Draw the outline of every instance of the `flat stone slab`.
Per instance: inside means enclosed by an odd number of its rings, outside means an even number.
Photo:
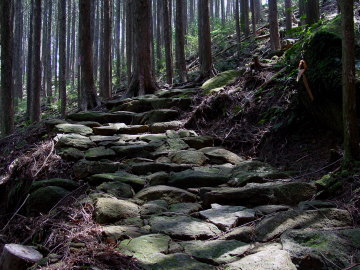
[[[85,153],[85,158],[88,160],[92,160],[109,159],[114,158],[116,155],[115,151],[111,149],[103,147],[95,147],[97,148],[92,148],[88,149]]]
[[[63,148],[70,147],[80,149],[86,149],[97,146],[94,142],[93,142],[87,137],[77,134],[59,134],[55,137],[55,141],[57,141],[57,145],[55,145],[59,148]]]
[[[182,138],[186,144],[187,143],[191,148],[197,149],[200,149],[208,147],[213,147],[214,143],[214,138],[209,136],[197,136],[195,137],[188,137]]]
[[[196,195],[193,194],[185,190],[174,187],[160,185],[158,186],[154,186],[146,188],[137,193],[134,198],[139,199],[145,201],[150,201],[157,200],[161,199],[166,201],[170,204],[182,202],[195,202],[197,198]]]
[[[118,162],[106,161],[91,161],[83,159],[74,165],[73,169],[75,177],[79,179],[81,178],[85,178],[92,175],[103,173],[113,173],[120,170],[124,169],[127,167],[123,164]]]
[[[207,158],[204,153],[200,152],[201,151],[184,150],[183,151],[179,151],[175,153],[170,156],[172,162],[179,164],[193,164],[199,166],[200,166],[206,163],[207,159]]]
[[[141,157],[150,157],[150,153],[156,149],[157,145],[152,143],[147,143],[145,144],[136,144],[132,145],[116,146],[112,147],[112,148],[116,153],[118,157],[130,158]]]
[[[177,110],[163,109],[159,110],[154,110],[142,113],[137,114],[136,117],[136,124],[143,124],[141,125],[147,124],[151,124],[159,122],[165,122],[174,120],[178,118],[179,114]]]
[[[237,260],[238,258],[250,249],[251,245],[235,240],[220,240],[204,241],[200,241],[196,240],[196,241],[181,242],[180,245],[184,247],[184,252],[192,256],[200,261],[206,261],[212,264],[218,265],[230,263]]]
[[[313,229],[326,228],[347,227],[352,225],[352,219],[348,211],[339,209],[321,209],[319,210],[310,210],[304,211],[292,210],[278,213],[274,216],[266,218],[259,223],[256,227],[256,237],[258,241],[264,242],[277,237],[286,231],[290,229],[311,228]]]
[[[221,174],[215,174],[201,171],[189,170],[185,170],[185,171],[174,173],[170,176],[169,185],[185,188],[192,188],[205,186],[208,187],[217,186],[226,183],[229,179],[227,175]]]
[[[168,210],[168,203],[164,200],[157,200],[153,201],[150,201],[142,205],[140,213],[141,213],[141,216],[148,216],[158,214],[160,214]]]
[[[149,131],[149,126],[147,125],[128,125],[130,126],[121,127],[117,132],[117,134],[138,134],[145,133]]]
[[[131,168],[132,173],[139,175],[145,175],[149,173],[155,173],[160,171],[169,172],[178,172],[186,170],[191,168],[193,166],[189,165],[181,164],[168,163],[148,162],[142,162],[134,164],[133,164]]]
[[[151,227],[151,231],[155,233],[163,233],[168,235],[174,238],[183,240],[208,239],[214,237],[221,233],[221,232],[215,225],[193,218],[186,216],[176,216],[172,217],[164,216],[154,216],[149,221]]]
[[[136,217],[140,215],[140,211],[139,207],[135,204],[128,201],[111,198],[99,198],[96,203],[95,208],[95,217],[97,222],[101,224],[106,224],[118,221],[122,219]]]
[[[172,204],[169,209],[169,212],[172,212],[180,214],[188,215],[198,211],[201,210],[202,206],[198,203],[175,203],[177,204]]]
[[[107,123],[119,123],[132,124],[136,115],[135,113],[129,112],[124,112],[120,111],[120,112],[107,113],[101,112],[81,112],[73,114],[68,115],[67,118],[68,119],[75,121],[94,121],[102,124]]]
[[[130,185],[120,182],[106,182],[101,184],[96,188],[96,190],[103,192],[107,194],[110,194],[120,199],[123,198],[131,198],[135,195],[134,191]]]
[[[84,125],[76,124],[71,124],[65,123],[63,124],[59,124],[55,126],[55,130],[56,132],[67,133],[74,133],[82,135],[89,135],[93,133],[93,129]]]
[[[208,147],[200,149],[210,160],[213,164],[222,164],[226,163],[237,164],[244,161],[244,159],[234,153],[223,148],[217,147]]]
[[[121,241],[126,239],[130,239],[138,237],[149,233],[147,231],[138,227],[129,225],[122,225],[120,226],[106,226],[102,228],[103,232],[103,233],[106,237],[111,239],[115,241]]]
[[[247,207],[251,207],[269,204],[276,204],[295,205],[302,201],[311,199],[316,194],[316,189],[314,185],[302,182],[273,182],[261,184],[253,183],[248,184],[244,187],[238,188],[234,188],[228,187],[212,189],[212,190],[200,189],[202,199],[206,205],[210,205],[212,203],[220,203],[228,205],[242,205]]]
[[[155,123],[150,126],[149,131],[152,133],[164,133],[168,130],[176,130],[181,128],[183,124],[181,121],[172,121],[168,122],[165,122]]]
[[[275,251],[264,251],[253,254],[245,257],[239,260],[229,264],[224,267],[225,270],[240,270],[238,269],[245,270],[297,270],[296,266],[292,262],[289,253],[285,251],[281,250],[277,250]]]
[[[248,209],[244,207],[240,206],[226,206],[215,204],[211,204],[212,208],[210,209],[199,212],[202,217],[209,220],[209,221],[217,226],[222,230],[226,231],[232,228],[246,223],[255,219],[255,211],[252,209]]]
[[[106,136],[100,135],[96,135],[94,136],[90,136],[90,140],[96,143],[103,142],[110,142],[119,141],[120,137],[116,136]]]
[[[140,190],[144,187],[145,183],[145,179],[141,177],[122,171],[120,171],[113,173],[109,173],[97,174],[93,175],[88,178],[89,183],[93,185],[97,185],[102,184],[102,183],[111,181],[114,182],[119,182],[128,184],[133,187],[135,191],[139,191]]]

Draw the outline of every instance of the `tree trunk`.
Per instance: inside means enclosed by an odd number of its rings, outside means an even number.
[[[320,17],[319,2],[319,0],[307,0],[306,5],[306,24],[311,25],[319,21]]]
[[[93,77],[93,63],[91,35],[90,10],[90,4],[92,3],[87,0],[79,0],[79,30],[80,52],[81,80],[80,85],[81,85],[79,98],[80,100],[79,104],[81,109],[84,110],[92,109],[98,105],[98,103]]]
[[[48,13],[48,17],[47,30],[46,37],[45,50],[44,48],[45,53],[44,74],[45,78],[44,79],[45,83],[44,86],[44,90],[46,93],[47,99],[47,103],[50,104],[52,100],[52,83],[51,62],[51,39],[52,19],[52,0],[48,0],[49,8]]]
[[[1,72],[0,105],[1,113],[0,120],[1,118],[0,126],[1,136],[5,136],[11,134],[14,129],[14,118],[13,95],[13,84],[12,71],[13,43],[12,45],[13,37],[13,31],[12,16],[7,15],[11,14],[12,6],[12,0],[0,0],[0,5],[1,39]]]
[[[240,0],[241,21],[241,27],[243,32],[246,37],[249,36],[250,31],[249,14],[249,4],[248,0]]]
[[[344,133],[344,161],[347,165],[350,161],[359,160],[360,156],[359,141],[358,125],[355,82],[356,82],[355,69],[355,45],[354,22],[354,0],[340,0],[343,21],[342,22],[343,35],[342,48],[342,63],[343,99],[343,111]]]
[[[29,32],[28,38],[28,42],[27,61],[27,65],[26,72],[27,70],[26,79],[26,84],[27,104],[26,117],[29,121],[30,118],[32,102],[33,95],[32,90],[32,61],[33,53],[32,55],[33,39],[33,26],[32,28],[33,22],[33,16],[34,0],[31,0],[30,5],[29,13],[30,13],[28,25],[28,34]]]
[[[152,69],[151,48],[151,5],[150,0],[138,0],[133,2],[134,30],[134,70],[132,74],[129,87],[126,93],[126,97],[130,97],[148,94],[153,94],[158,88],[153,77]]]
[[[259,21],[262,21],[262,14],[261,9],[262,11],[261,5],[262,7],[261,0],[256,0],[254,1],[255,5],[256,21],[257,24],[261,22]]]
[[[269,0],[269,15],[270,33],[270,37],[271,49],[274,51],[278,50],[281,48],[279,30],[278,19],[277,0]]]
[[[33,19],[33,31],[32,62],[32,74],[31,78],[32,84],[32,102],[30,114],[30,122],[36,122],[40,121],[41,115],[41,104],[40,100],[41,90],[41,34],[41,0],[34,0]]]
[[[103,74],[102,79],[100,93],[103,98],[107,99],[111,97],[112,88],[111,83],[112,74],[111,61],[111,27],[112,29],[111,22],[111,0],[106,0],[102,3],[104,3],[104,7],[103,34],[102,43],[103,41],[103,51],[102,58],[103,56],[102,67]]]
[[[210,30],[209,7],[209,0],[198,0],[198,10],[199,14],[198,18],[199,22],[198,21],[199,29],[199,53],[200,71],[200,75],[197,81],[202,81],[215,75],[212,60],[211,39]]]
[[[235,22],[236,32],[236,36],[238,51],[238,56],[240,56],[241,46],[241,28],[240,23],[239,6],[239,1],[241,0],[235,0],[235,7],[234,14]]]
[[[286,30],[288,31],[292,29],[292,19],[293,15],[292,8],[292,0],[285,0],[285,11],[286,19],[285,17]]]
[[[179,80],[181,83],[186,81],[187,79],[186,67],[185,58],[185,43],[183,17],[183,11],[184,13],[182,0],[176,0],[176,13],[175,34],[175,41],[176,63],[176,67],[177,73],[179,77]]]
[[[161,48],[162,42],[163,22],[163,15],[162,17],[163,11],[162,13],[163,8],[162,6],[164,1],[160,0],[158,0],[154,6],[155,7],[156,6],[157,7],[156,18],[157,18],[156,23],[156,55],[157,63],[156,68],[157,66],[157,72],[159,72],[162,68],[162,52]]]
[[[31,247],[24,246],[16,244],[6,244],[3,249],[3,252],[0,258],[0,270],[25,270],[27,269],[42,259],[43,257],[41,253]]]
[[[132,64],[133,55],[132,51],[134,38],[133,35],[133,4],[134,4],[131,0],[127,0],[126,11],[127,9],[126,18],[126,50],[127,70],[127,74],[128,84],[130,85],[132,70]]]
[[[252,32],[255,37],[256,35],[256,17],[255,4],[255,0],[250,0],[251,15],[252,17]]]
[[[115,45],[114,49],[116,53],[116,71],[117,83],[120,84],[121,78],[121,53],[120,38],[121,34],[120,30],[121,20],[121,0],[119,0],[115,3],[117,4],[116,9],[116,20],[115,33],[116,39],[115,37],[116,43],[116,47]]]
[[[298,26],[304,25],[306,22],[305,23],[306,11],[306,0],[299,0],[299,19]]]
[[[166,73],[167,83],[171,85],[173,82],[173,77],[172,56],[172,35],[170,19],[169,14],[169,10],[168,1],[164,1],[163,6],[163,13],[164,33],[165,52],[166,68]]]
[[[18,99],[22,99],[23,93],[22,87],[23,87],[22,81],[23,75],[22,77],[23,69],[23,49],[22,47],[24,18],[23,13],[23,3],[19,0],[15,0],[14,6],[15,10],[15,15],[14,20],[15,18],[14,26],[15,26],[13,43],[14,49],[13,67],[14,85],[14,98]]]
[[[66,56],[66,0],[59,0],[59,9],[58,7],[59,17],[58,21],[59,29],[59,93],[61,105],[60,106],[60,112],[62,116],[65,116],[66,112],[66,63],[67,65]]]

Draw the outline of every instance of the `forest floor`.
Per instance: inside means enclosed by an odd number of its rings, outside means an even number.
[[[10,199],[2,202],[2,209],[10,209],[0,220],[0,243],[18,243],[35,246],[45,257],[36,267],[41,269],[266,269],[271,265],[273,270],[314,269],[360,269],[355,265],[360,262],[359,245],[360,167],[344,170],[342,166],[341,136],[317,121],[299,105],[299,92],[305,91],[296,80],[297,63],[288,63],[285,57],[271,55],[267,38],[242,49],[242,55],[237,55],[236,46],[216,54],[215,62],[240,62],[239,68],[229,73],[224,73],[200,87],[192,88],[181,87],[162,90],[155,95],[123,100],[116,98],[107,102],[95,112],[70,114],[66,120],[52,119],[27,128],[19,128],[15,134],[0,141],[0,149],[4,152],[0,159],[0,197]],[[335,5],[331,2],[321,10],[326,16],[333,17]],[[254,68],[253,58],[258,55],[262,66]]]

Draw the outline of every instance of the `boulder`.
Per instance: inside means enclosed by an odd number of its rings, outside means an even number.
[[[193,164],[195,165],[200,166],[206,163],[207,159],[207,158],[204,153],[198,151],[186,150],[182,150],[184,151],[179,151],[175,153],[170,156],[172,162],[179,164]]]
[[[126,166],[125,165],[118,162],[104,161],[96,161],[80,160],[73,168],[74,173],[75,177],[79,179],[88,177],[88,176],[101,173],[112,173],[126,168]]]
[[[118,198],[131,198],[135,195],[134,191],[130,185],[120,182],[106,182],[104,183],[103,183],[96,188],[96,190],[110,194]]]
[[[184,252],[190,255],[196,259],[200,261],[204,261],[212,264],[217,265],[229,263],[235,261],[250,249],[250,245],[236,240],[223,240],[203,241],[199,241],[191,241],[181,242],[180,245],[184,247]]]
[[[243,74],[243,71],[239,70],[229,70],[223,72],[208,80],[201,86],[201,89],[204,90],[205,94],[209,94],[218,90],[216,89],[221,89],[227,85],[235,82],[239,76]]]
[[[189,148],[189,147],[184,141],[179,138],[169,138],[165,140],[165,141],[153,154],[154,157],[159,157],[157,156],[165,155],[177,152],[181,150],[184,150]]]
[[[76,124],[63,123],[65,124],[59,124],[55,126],[55,131],[61,133],[74,133],[82,135],[89,135],[93,133],[93,129],[84,125]]]
[[[151,174],[146,177],[147,181],[148,182],[150,186],[163,185],[167,185],[170,178],[169,174],[165,172],[158,172]]]
[[[33,192],[40,188],[43,188],[49,186],[54,186],[63,188],[69,191],[75,190],[75,189],[79,187],[79,183],[69,179],[65,179],[55,178],[54,179],[50,179],[38,181],[33,182],[30,188],[30,192]]]
[[[167,201],[170,204],[181,202],[195,202],[197,198],[196,197],[195,195],[185,190],[174,187],[173,187],[161,185],[157,186],[154,186],[146,188],[137,193],[134,198],[139,199],[145,201],[159,200],[160,199]]]
[[[85,158],[88,160],[92,160],[109,159],[114,158],[116,155],[115,151],[111,149],[100,146],[102,147],[91,148],[85,152]]]
[[[96,221],[101,224],[106,224],[118,221],[122,219],[130,218],[132,217],[136,217],[140,215],[140,211],[139,207],[135,204],[128,201],[111,198],[99,198],[96,203],[95,208],[95,213]]]
[[[302,201],[311,199],[316,194],[316,189],[312,184],[301,182],[272,182],[270,183],[260,184],[252,183],[248,184],[244,187],[240,188],[229,188],[227,187],[208,190],[209,189],[200,189],[202,199],[206,205],[210,205],[212,203],[219,203],[233,205],[242,205],[247,207],[251,207],[268,204],[276,204],[295,205]]]
[[[274,251],[262,251],[245,257],[237,261],[231,263],[225,266],[223,270],[240,270],[238,269],[245,270],[297,270],[296,266],[292,262],[289,253],[283,250],[276,250]]]
[[[353,263],[354,258],[352,256],[353,253],[358,260],[360,256],[359,252],[360,246],[360,229],[349,229],[347,230],[336,230],[332,231],[328,230],[292,230],[288,231],[281,236],[281,241],[283,245],[283,249],[289,252],[293,260],[298,266],[298,270],[311,270],[324,269],[335,270],[340,268],[344,269]]]
[[[229,180],[228,176],[221,174],[214,174],[206,172],[191,170],[185,170],[185,171],[174,173],[171,176],[169,181],[169,185],[185,188],[190,188],[206,186],[208,187],[213,186],[217,186],[225,183]]]
[[[71,193],[67,190],[61,187],[55,186],[47,186],[45,187],[38,188],[38,189],[31,193],[27,203],[27,211],[30,215],[42,213],[47,214],[59,201]]]
[[[208,220],[222,230],[225,231],[253,220],[255,219],[255,211],[241,206],[223,206],[225,205],[211,204],[212,208],[207,210],[201,211],[199,212],[200,216]]]
[[[222,164],[226,163],[237,164],[244,161],[244,159],[234,153],[223,148],[217,147],[206,147],[199,150],[202,152],[207,156],[212,164]]]
[[[201,239],[199,240],[208,239],[214,237],[221,233],[221,232],[215,225],[193,218],[186,216],[155,216],[149,219],[149,223],[151,227],[151,231],[155,233],[163,233],[171,236],[172,238],[184,240],[188,240]]]
[[[87,149],[96,146],[94,142],[93,142],[87,137],[77,134],[58,134],[55,139],[56,142],[57,140],[57,145],[55,145],[59,148],[64,148],[68,147],[80,149]]]
[[[315,229],[320,228],[331,228],[351,226],[352,224],[352,219],[348,211],[344,210],[336,209],[321,209],[319,210],[310,210],[304,211],[292,210],[284,212],[277,213],[276,215],[263,219],[256,227],[256,236],[257,240],[263,242],[268,241],[275,238],[279,236],[286,231],[290,229],[311,228]]]
[[[157,145],[158,144],[152,143],[149,143],[145,144],[138,144],[132,145],[116,146],[112,147],[112,148],[116,153],[118,157],[125,158],[145,157],[150,157],[150,153],[156,149]]]
[[[77,161],[84,158],[85,156],[84,152],[78,149],[69,147],[71,148],[66,148],[60,149],[58,153],[61,157],[63,159],[69,161]]]

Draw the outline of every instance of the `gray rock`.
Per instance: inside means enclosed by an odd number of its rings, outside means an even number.
[[[154,186],[146,188],[137,193],[134,198],[139,199],[145,201],[159,200],[160,199],[167,201],[170,204],[181,202],[195,202],[197,197],[193,194],[185,190],[173,187],[160,185],[158,186]]]
[[[140,190],[144,187],[145,183],[145,179],[135,175],[122,171],[120,171],[113,173],[109,173],[97,174],[93,175],[88,178],[89,183],[93,185],[98,185],[102,183],[111,181],[114,182],[119,182],[129,184],[135,191],[139,191]]]
[[[54,186],[63,188],[69,191],[75,190],[75,189],[79,187],[79,183],[75,181],[69,179],[65,179],[55,178],[54,179],[50,179],[38,181],[33,182],[30,188],[30,192],[33,192],[40,188],[46,187],[49,186]]]
[[[55,139],[56,142],[57,140],[57,145],[55,145],[59,148],[63,148],[70,147],[80,149],[87,149],[91,147],[95,147],[96,146],[94,142],[93,142],[87,137],[77,134],[58,134]]]
[[[139,113],[136,117],[136,119],[137,123],[142,124],[151,124],[159,122],[163,122],[172,121],[178,118],[179,114],[178,111],[174,110],[166,109],[162,109],[160,110],[154,110],[142,113]]]
[[[310,199],[315,195],[316,189],[312,184],[301,182],[273,182],[271,183],[260,184],[252,183],[248,184],[244,187],[240,188],[230,188],[226,187],[209,190],[206,189],[200,190],[202,199],[206,205],[210,205],[212,203],[219,203],[233,205],[243,205],[247,207],[251,207],[268,204],[276,204],[295,205],[302,201]]]
[[[153,173],[161,171],[168,172],[178,172],[186,170],[191,168],[193,166],[189,165],[180,164],[168,163],[146,162],[141,162],[139,163],[133,164],[131,169],[132,173],[136,174],[137,175],[145,175],[149,173]]]
[[[350,215],[346,210],[334,209],[322,209],[318,210],[314,210],[302,211],[292,210],[278,213],[274,216],[266,218],[259,223],[256,227],[256,236],[257,240],[262,242],[267,241],[279,236],[286,231],[290,229],[309,228],[317,229],[318,228],[331,228],[351,226],[352,224],[352,219]]]
[[[171,121],[169,122],[165,122],[155,123],[150,126],[150,132],[153,133],[163,133],[167,131],[168,130],[176,130],[182,127],[183,123],[180,121]]]
[[[292,262],[289,253],[285,251],[281,250],[274,251],[264,251],[256,253],[252,255],[247,256],[235,262],[229,264],[224,267],[225,270],[240,270],[238,269],[245,270],[297,270],[296,266]]]
[[[211,163],[216,164],[222,164],[226,163],[237,164],[244,161],[244,159],[234,153],[222,148],[218,147],[206,147],[199,150],[202,151],[209,158]]]
[[[97,127],[99,127],[102,125],[100,123],[93,121],[81,121],[79,122],[76,123],[82,125],[92,128]]]
[[[226,231],[232,228],[246,223],[255,219],[255,211],[251,209],[247,209],[241,206],[225,206],[216,204],[212,204],[212,209],[210,209],[199,212],[201,217],[208,219],[212,223],[219,227],[222,230]]]
[[[125,165],[118,162],[104,161],[96,161],[80,160],[73,168],[75,177],[79,179],[88,177],[88,176],[101,173],[113,173],[122,169],[126,169]]]
[[[198,203],[175,203],[177,204],[172,204],[169,209],[170,212],[187,215],[197,212],[202,208],[200,204]]]
[[[176,216],[172,217],[162,216],[153,216],[149,221],[151,227],[151,231],[155,233],[163,233],[169,235],[173,238],[185,240],[202,239],[208,239],[216,236],[221,232],[215,225],[193,218],[186,216]]]
[[[170,178],[169,174],[165,172],[158,172],[151,174],[146,177],[148,182],[150,186],[161,185],[167,185]]]
[[[330,231],[314,230],[291,230],[283,234],[281,238],[284,250],[289,252],[293,260],[298,266],[298,270],[306,270],[329,269],[329,270],[344,269],[353,263],[353,255],[358,260],[360,256],[359,252],[360,246],[360,229],[351,229],[349,230]]]
[[[103,229],[103,233],[106,237],[111,239],[115,241],[121,241],[126,239],[130,239],[142,236],[142,235],[149,234],[147,233],[149,232],[144,229],[134,226],[127,225],[124,225],[120,226],[106,226],[101,229]]]
[[[97,143],[104,142],[110,142],[119,141],[120,137],[116,136],[106,136],[100,135],[96,135],[94,136],[90,136],[90,138],[93,142]]]
[[[283,205],[263,205],[261,206],[255,207],[254,209],[258,215],[266,215],[278,212],[285,211],[289,210],[290,208],[289,206]]]
[[[67,148],[63,149],[60,149],[58,154],[62,157],[62,159],[69,161],[77,161],[84,158],[85,156],[84,152],[78,149],[74,148]]]
[[[255,235],[255,230],[253,226],[243,226],[232,229],[230,232],[229,232],[219,237],[219,240],[238,240],[247,243],[253,242]]]
[[[157,146],[156,144],[149,143],[147,144],[138,144],[132,145],[116,146],[112,147],[112,148],[116,153],[118,157],[126,158],[145,157],[150,157],[150,153],[154,151],[155,150]]]
[[[55,126],[55,131],[61,133],[74,133],[82,135],[89,135],[93,133],[93,129],[84,125],[76,124],[63,123],[65,124],[59,124]]]
[[[121,127],[118,131],[117,133],[120,134],[138,134],[145,133],[149,131],[149,126],[147,125],[128,125],[130,126]]]
[[[114,158],[116,155],[116,153],[111,149],[100,146],[102,147],[91,148],[85,152],[85,158],[88,160],[96,160]]]
[[[112,195],[118,198],[131,198],[135,195],[134,191],[130,185],[120,182],[106,182],[104,183],[103,183],[96,188],[99,191],[101,191]]]
[[[158,157],[158,156],[170,154],[178,152],[178,151],[188,149],[189,147],[184,141],[179,138],[169,138],[165,140],[165,141],[153,154],[154,157]]]
[[[196,259],[200,261],[205,261],[209,263],[217,265],[229,263],[235,261],[246,252],[250,249],[250,245],[236,240],[215,240],[211,241],[193,241],[181,242],[180,245],[184,247],[184,252],[192,256]]]
[[[337,206],[333,202],[319,201],[305,201],[299,203],[298,208],[301,210],[314,210],[326,208],[336,208]]]
[[[95,213],[96,221],[101,224],[106,224],[118,221],[122,219],[130,218],[132,217],[136,217],[140,215],[140,211],[139,207],[135,204],[128,201],[109,198],[99,198],[96,203],[95,208]]]
[[[107,123],[120,123],[131,124],[135,118],[136,114],[131,112],[116,112],[110,113],[98,112],[94,112],[86,111],[68,115],[67,118],[68,119],[75,121],[94,121],[102,124]]]
[[[198,136],[196,137],[187,137],[183,138],[183,141],[188,144],[191,148],[198,149],[200,149],[208,147],[213,147],[214,145],[214,138],[209,136]]]
[[[150,201],[146,203],[141,207],[141,212],[140,210],[141,216],[147,216],[151,215],[160,214],[168,210],[168,203],[164,200],[156,200],[154,201]]]
[[[42,187],[31,193],[27,203],[27,211],[30,215],[42,213],[47,214],[59,201],[71,193],[67,190],[61,187],[55,186],[45,186],[47,187]]]
[[[227,182],[229,178],[225,175],[221,174],[216,174],[199,171],[191,170],[188,170],[184,171],[172,174],[169,181],[169,185],[180,187],[190,188],[206,186],[207,187],[215,186],[223,184]]]
[[[182,150],[184,151],[179,151],[175,153],[170,156],[172,162],[179,164],[192,164],[200,166],[206,163],[207,159],[207,158],[204,153],[198,151],[186,150]]]

